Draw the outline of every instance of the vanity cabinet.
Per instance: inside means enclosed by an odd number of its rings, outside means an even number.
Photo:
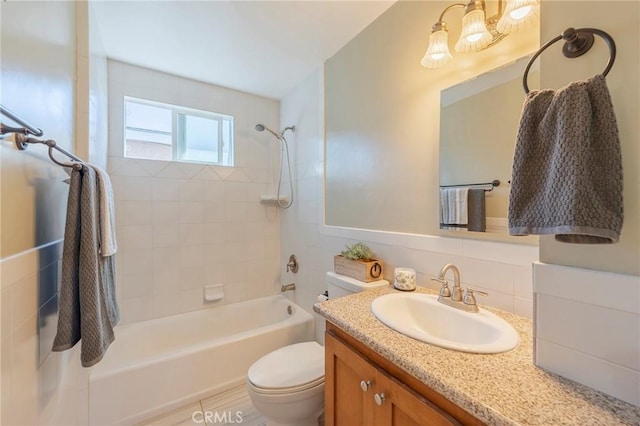
[[[406,426],[483,425],[478,420],[417,380],[412,386],[405,382],[411,377],[405,372],[406,377],[398,377],[404,375],[390,366],[394,365],[378,355],[333,324],[327,322],[327,330],[325,336],[325,426],[352,426],[356,425],[369,426]],[[423,386],[416,386],[418,382]]]

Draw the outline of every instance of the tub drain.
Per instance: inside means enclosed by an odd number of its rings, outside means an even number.
[[[287,308],[287,311],[289,315],[293,315],[292,314],[293,311],[291,306],[290,304]]]

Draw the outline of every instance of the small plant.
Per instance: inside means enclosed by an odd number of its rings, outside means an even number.
[[[351,246],[346,246],[347,250],[341,252],[342,256],[348,259],[355,260],[360,260],[368,262],[372,259],[374,255],[372,251],[366,244],[362,242],[358,242]]]

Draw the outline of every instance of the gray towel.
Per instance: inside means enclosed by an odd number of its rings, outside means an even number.
[[[97,182],[95,171],[90,167],[84,166],[82,171],[72,171],[67,207],[67,214],[63,250],[59,316],[57,333],[53,346],[53,351],[63,351],[72,347],[81,339],[81,359],[83,367],[90,367],[101,360],[114,337],[113,328],[119,320],[119,314],[115,292],[115,273],[113,256],[104,257],[99,255],[99,215]]]
[[[509,231],[510,235],[554,234],[557,241],[576,243],[613,243],[618,241],[623,219],[622,187],[623,183],[621,152],[616,121],[610,96],[604,76],[598,75],[587,80],[574,82],[559,90],[530,91],[524,104],[516,143],[509,208]]]
[[[470,188],[468,194],[468,224],[467,228],[469,231],[484,232],[486,231],[486,218],[485,195],[485,189]]]

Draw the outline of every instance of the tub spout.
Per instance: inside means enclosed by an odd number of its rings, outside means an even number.
[[[285,284],[281,286],[281,292],[292,291],[296,289],[295,283],[288,283],[290,284]]]

